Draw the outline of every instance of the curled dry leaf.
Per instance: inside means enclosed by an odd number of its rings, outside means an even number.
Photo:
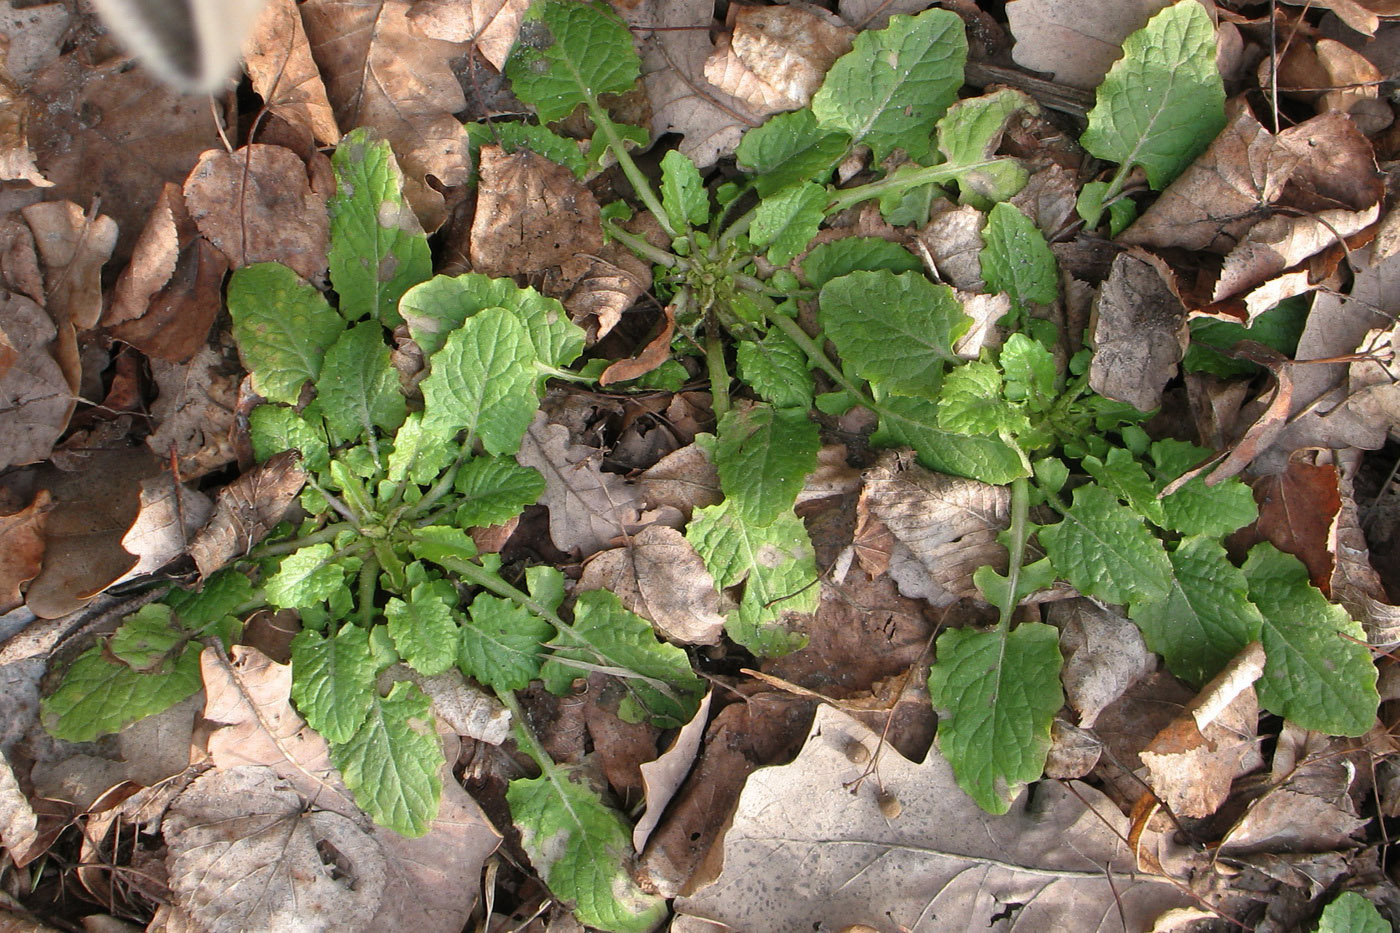
[[[580,590],[606,589],[615,593],[626,608],[653,623],[659,633],[671,641],[683,644],[717,644],[723,629],[724,617],[719,611],[719,596],[712,578],[698,554],[681,533],[670,527],[652,525],[643,529],[629,540],[626,546],[597,553],[585,566],[579,585]]]
[[[22,180],[41,188],[54,186],[40,172],[29,144],[27,126],[29,119],[30,103],[6,68],[0,67],[0,180]]]
[[[147,446],[159,456],[175,456],[178,460],[181,479],[188,481],[223,467],[235,459],[235,430],[239,367],[216,348],[205,346],[187,363],[177,364],[154,358],[149,361],[159,394],[150,411],[158,429],[146,439]]]
[[[1276,215],[1253,226],[1227,257],[1212,297],[1215,302],[1238,295],[1281,274],[1343,239],[1373,224],[1379,216],[1379,205],[1360,211],[1328,210],[1305,216]],[[1257,310],[1251,309],[1251,318],[1291,294],[1270,293],[1267,305],[1256,301]],[[1310,278],[1302,284],[1312,284]]]
[[[1175,373],[1187,345],[1187,312],[1173,284],[1172,272],[1161,259],[1136,249],[1119,254],[1114,260],[1111,271],[1095,299],[1093,337],[1095,352],[1090,367],[1090,386],[1104,396],[1127,402],[1142,411],[1150,411],[1160,406],[1162,390]]]
[[[662,318],[661,328],[652,338],[637,356],[610,364],[599,377],[599,386],[605,386],[637,378],[656,369],[670,358],[672,338],[675,332],[674,306],[669,304],[662,307]]]
[[[294,450],[276,455],[220,490],[212,518],[198,533],[189,548],[202,577],[208,576],[263,539],[282,518],[305,484],[307,475],[300,463],[300,454]]]
[[[79,332],[97,325],[102,309],[101,269],[111,255],[117,239],[117,224],[105,215],[89,216],[76,203],[55,201],[30,205],[21,211],[32,232],[45,275],[46,308],[61,328],[65,321]]]
[[[633,846],[635,851],[642,852],[670,802],[692,769],[707,727],[713,694],[711,689],[702,700],[695,714],[676,734],[669,747],[655,760],[641,764],[640,770],[645,790],[646,808],[633,830]]]
[[[455,43],[471,41],[475,48],[498,72],[502,72],[517,35],[523,15],[529,5],[529,0],[420,0],[409,11],[409,21],[424,34],[432,38]]]
[[[603,244],[599,205],[590,191],[578,182],[570,170],[525,148],[509,155],[496,145],[483,146],[480,153],[478,199],[472,227],[470,253],[474,270],[492,276],[510,276],[560,266],[580,253],[595,253]]]
[[[279,146],[252,144],[231,154],[220,148],[206,152],[185,182],[184,190],[188,211],[202,234],[221,250],[235,269],[263,261],[282,262],[313,284],[325,280],[330,227],[324,196],[312,190],[304,162],[292,151]]]
[[[41,307],[27,297],[12,293],[0,301],[0,359],[8,362],[0,371],[0,467],[37,462],[47,457],[66,426],[76,403],[76,398],[53,354],[57,332],[53,322]]]
[[[16,866],[21,868],[42,853],[36,844],[40,842],[39,818],[6,758],[0,754],[0,842]]]
[[[763,116],[808,105],[834,61],[851,49],[854,32],[825,10],[797,2],[778,6],[731,5],[729,15],[730,34],[723,35],[704,65],[704,76],[715,87],[743,101],[755,115]]]
[[[254,89],[263,99],[270,111],[290,123],[308,130],[318,144],[332,145],[339,141],[341,135],[316,63],[312,57],[310,46],[295,0],[268,0],[243,45],[243,55],[246,69]]]
[[[471,171],[465,127],[454,115],[466,108],[466,98],[449,64],[467,52],[467,45],[423,37],[409,24],[407,0],[310,0],[300,6],[303,22],[340,128],[371,127],[389,141],[405,177],[405,195],[428,234],[436,231],[447,217],[443,196],[428,184],[429,175],[449,187],[465,183]]]
[[[168,473],[142,479],[140,487],[140,506],[137,516],[121,540],[122,548],[137,558],[136,564],[124,574],[122,580],[155,572],[186,552],[190,539],[208,519],[213,507],[209,498],[199,491],[187,488]]]
[[[27,506],[11,514],[0,514],[0,616],[23,604],[21,587],[38,575],[41,568],[45,549],[44,531],[51,500],[50,493],[41,489]]]

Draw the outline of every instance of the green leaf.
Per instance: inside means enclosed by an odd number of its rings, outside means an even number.
[[[277,263],[258,263],[235,271],[228,286],[227,303],[233,322],[233,333],[243,365],[249,371],[255,392],[270,401],[296,405],[303,385],[319,376],[325,354],[345,327],[344,322],[318,291],[301,280],[294,271]]]
[[[841,239],[820,244],[812,248],[801,264],[803,275],[812,286],[820,288],[832,280],[858,270],[876,271],[885,270],[896,273],[922,270],[922,262],[908,250],[895,242],[875,237],[846,237]]]
[[[938,405],[938,426],[944,430],[960,434],[983,435],[1008,434],[1014,436],[1030,431],[1030,424],[1025,414],[1011,405],[1003,396],[1004,388],[1001,374],[995,365],[983,362],[970,362],[955,368],[945,377]]]
[[[805,409],[781,411],[767,405],[756,405],[744,411],[731,410],[720,420],[714,458],[722,488],[741,518],[756,525],[764,526],[790,511],[807,475],[816,467],[820,441],[817,425],[809,420]]]
[[[1252,548],[1244,566],[1250,597],[1263,616],[1261,638],[1267,659],[1264,673],[1257,686],[1261,706],[1305,728],[1339,736],[1360,736],[1374,725],[1378,703],[1377,672],[1361,626],[1341,606],[1331,605],[1309,581],[1307,569],[1295,558],[1264,542]]]
[[[266,404],[257,406],[249,415],[249,432],[255,458],[260,463],[281,452],[294,449],[301,452],[303,466],[312,471],[323,471],[329,463],[329,444],[324,426],[311,421],[291,408],[281,405]],[[305,412],[312,412],[309,405]],[[319,411],[319,404],[314,407]]]
[[[199,657],[201,646],[189,643],[177,659],[169,660],[160,671],[144,673],[107,657],[99,643],[80,655],[65,673],[59,688],[42,702],[44,722],[49,732],[58,738],[74,742],[91,741],[102,735],[117,732],[142,719],[168,709],[201,689]]]
[[[476,145],[472,151],[473,165],[477,163],[477,152],[481,144],[492,141],[508,154],[524,150],[531,151],[567,168],[581,181],[585,179],[589,170],[589,161],[580,148],[578,142],[555,133],[546,126],[522,122],[492,121],[488,127],[481,124],[468,124],[468,131]]]
[[[334,636],[327,638],[305,628],[294,637],[291,644],[292,680],[291,695],[306,722],[330,743],[348,742],[364,723],[375,698],[376,665],[370,650],[368,630],[355,625],[345,625]]]
[[[1134,512],[1119,503],[1113,492],[1092,484],[1075,489],[1072,505],[1058,524],[1040,527],[1038,537],[1059,574],[1083,594],[1117,604],[1162,599],[1168,595],[1172,571],[1171,564],[1161,543]]]
[[[523,324],[505,308],[489,308],[467,319],[459,328],[450,334],[442,349],[432,356],[429,375],[421,384],[424,400],[424,427],[443,432],[465,429],[480,439],[489,454],[507,454],[516,451],[537,407],[535,349]]]
[[[457,662],[458,624],[454,611],[455,592],[450,584],[437,581],[418,584],[411,590],[407,601],[390,597],[385,608],[388,630],[399,654],[411,668],[429,677],[448,671]]]
[[[1004,814],[1026,783],[1040,778],[1050,746],[1050,727],[1064,700],[1059,677],[1062,660],[1058,647],[1058,630],[1044,623],[1026,623],[1011,631],[978,632],[967,628],[950,629],[938,637],[936,663],[931,667],[928,683],[932,704],[939,714],[937,740],[939,749],[949,761],[958,783],[981,808],[992,814]]]
[[[550,623],[512,601],[484,593],[476,596],[469,609],[469,619],[462,627],[457,661],[464,674],[498,691],[520,690],[539,677],[545,643],[555,636],[555,628]]]
[[[1058,270],[1056,261],[1043,235],[1032,220],[1011,204],[999,203],[992,208],[983,232],[984,248],[980,254],[981,272],[989,291],[1007,293],[1011,299],[1013,312],[1029,316],[1032,303],[1048,305],[1058,298]]]
[[[790,338],[781,331],[773,329],[759,341],[746,340],[739,343],[736,354],[740,377],[763,398],[778,408],[793,408],[808,409],[813,405],[814,385],[805,352]]]
[[[190,634],[179,626],[170,607],[159,603],[150,603],[127,616],[108,641],[108,652],[118,661],[142,673],[151,672],[160,668],[180,649],[190,641]]]
[[[1215,539],[1197,536],[1185,538],[1169,556],[1174,571],[1167,596],[1154,600],[1132,601],[1129,616],[1141,629],[1149,649],[1163,656],[1173,674],[1197,686],[1205,684],[1245,646],[1259,638],[1263,620],[1256,606],[1249,601],[1248,584],[1241,570],[1230,563],[1225,550]]]
[[[937,123],[938,144],[949,168],[977,165],[992,158],[1012,117],[1021,109],[1038,114],[1039,108],[1030,97],[1014,89],[1002,89],[977,97],[957,101]],[[957,179],[962,201],[984,209],[994,203],[1005,201],[1023,188],[1029,173],[1017,159],[1005,158],[974,170],[961,173]]]
[[[999,573],[989,566],[979,567],[973,574],[973,582],[985,600],[994,606],[1017,605],[1029,595],[1050,588],[1057,578],[1054,568],[1048,559],[1042,559],[1022,566],[1017,582],[1014,596],[1008,593],[1010,581],[1008,576]]]
[[[408,549],[416,558],[433,562],[449,570],[453,569],[454,564],[470,561],[477,556],[477,549],[473,540],[464,529],[450,526],[426,526],[415,530]]]
[[[1312,295],[1300,295],[1288,299],[1253,318],[1247,328],[1235,322],[1218,318],[1198,318],[1190,322],[1190,345],[1182,362],[1186,372],[1209,372],[1219,376],[1253,375],[1261,371],[1261,367],[1254,363],[1225,356],[1223,352],[1242,340],[1252,340],[1270,346],[1292,359],[1295,355],[1298,342],[1308,317]]]
[[[789,630],[782,619],[786,613],[808,613],[816,610],[820,594],[812,546],[801,521],[789,511],[767,526],[757,526],[741,518],[729,499],[721,504],[697,510],[685,534],[721,590],[744,583],[744,592],[739,607],[726,616],[726,634],[759,657],[777,657],[803,647],[807,637]]]
[[[930,151],[934,126],[955,98],[963,80],[968,47],[962,22],[957,15],[945,10],[929,10],[914,16],[893,16],[884,30],[863,32],[855,38],[852,51],[835,62],[812,101],[812,109],[822,130],[846,132],[854,144],[868,144],[877,163],[896,148],[902,148],[914,161],[922,161]]]
[[[783,188],[806,181],[823,183],[826,175],[851,147],[848,134],[821,129],[810,107],[775,115],[760,126],[747,131],[738,145],[735,154],[739,166],[752,176],[755,188],[761,198],[767,198]]]
[[[425,835],[438,812],[442,787],[439,773],[445,762],[436,731],[430,700],[414,683],[397,682],[387,697],[374,696],[366,721],[348,742],[330,744],[330,756],[361,808],[377,823],[410,838]]]
[[[598,105],[598,95],[630,91],[640,74],[640,60],[626,25],[604,9],[584,3],[549,0],[531,6],[522,22],[516,44],[504,68],[515,95],[535,108],[541,123],[551,123],[567,116],[580,104]]]
[[[1099,87],[1081,143],[1093,156],[1127,166],[1142,166],[1152,188],[1159,191],[1179,175],[1209,144],[1225,125],[1223,84],[1216,63],[1215,29],[1205,9],[1193,0],[1181,0],[1152,17],[1146,26],[1127,37],[1123,44],[1124,57],[1114,64]]]
[[[661,159],[662,179],[660,190],[663,207],[673,229],[678,232],[690,227],[700,227],[709,219],[709,198],[702,179],[693,161],[679,151],[672,149]]]
[[[1233,477],[1213,486],[1207,486],[1204,477],[1198,475],[1161,500],[1163,511],[1163,527],[1187,535],[1204,535],[1218,537],[1228,534],[1256,520],[1258,512],[1251,489],[1237,478]],[[1152,443],[1150,452],[1159,474],[1159,490],[1199,463],[1210,452],[1187,442],[1166,439]]]
[[[400,303],[400,311],[409,324],[412,335],[427,357],[431,357],[441,349],[449,334],[473,316],[488,308],[503,308],[513,313],[525,327],[540,361],[560,368],[572,363],[583,350],[584,332],[570,321],[564,308],[557,300],[543,296],[532,288],[520,288],[509,278],[492,278],[474,272],[455,277],[437,276],[408,291]]]
[[[873,443],[885,446],[911,446],[916,451],[919,462],[928,469],[999,485],[1030,475],[1030,466],[1022,451],[1000,438],[987,435],[972,435],[949,432],[939,426],[938,406],[933,402],[923,399],[890,395],[879,400],[879,429],[871,438]]]
[[[918,273],[897,274],[885,271],[857,271],[828,282],[820,291],[820,319],[827,336],[835,344],[845,365],[886,392],[936,399],[945,362],[955,360],[951,345],[971,324],[950,287],[933,283]]]
[[[1381,914],[1375,905],[1356,892],[1346,892],[1339,895],[1325,907],[1319,920],[1317,933],[1389,933],[1394,928]]]
[[[668,912],[665,899],[642,891],[626,868],[633,858],[631,831],[619,813],[605,805],[599,795],[562,768],[554,768],[538,778],[511,780],[506,796],[514,823],[520,831],[522,847],[554,896],[569,905],[581,924],[616,933],[650,933],[666,918]]]
[[[784,266],[803,251],[817,232],[824,218],[824,209],[829,197],[825,187],[809,182],[803,182],[781,190],[760,202],[755,211],[750,231],[750,237],[754,247],[767,248],[767,260],[777,266]]]
[[[706,685],[691,669],[689,658],[680,647],[659,641],[650,624],[623,607],[615,594],[605,590],[581,592],[574,603],[574,625],[557,633],[553,652],[541,668],[541,678],[549,690],[557,695],[568,692],[575,677],[586,676],[590,668],[600,665],[621,678],[628,692],[619,709],[619,716],[632,723],[646,718],[661,728],[678,728],[694,715]],[[584,662],[584,669],[568,661]]]
[[[398,301],[407,289],[432,277],[432,263],[427,238],[417,218],[402,193],[403,177],[388,141],[375,139],[371,130],[361,127],[344,136],[330,159],[336,176],[336,193],[327,201],[330,215],[330,278],[340,299],[339,311],[350,322],[367,317],[392,328],[402,321],[397,310]]]
[[[278,608],[290,609],[314,605],[328,599],[345,585],[345,570],[341,562],[332,560],[335,549],[328,543],[320,543],[301,548],[283,558],[277,571],[264,582],[264,594],[269,604]]]
[[[317,381],[318,398],[326,421],[338,443],[373,436],[375,427],[393,433],[403,422],[407,412],[397,373],[391,363],[389,351],[383,340],[384,328],[374,320],[353,326],[342,334],[326,353],[321,374]]]
[[[536,469],[522,466],[507,457],[478,457],[466,463],[459,469],[455,482],[456,491],[467,498],[467,502],[458,509],[456,523],[463,528],[480,527],[504,523],[520,514],[525,507],[536,502],[545,489],[545,480]]]
[[[1159,526],[1163,525],[1163,506],[1156,496],[1159,487],[1152,482],[1141,462],[1129,451],[1119,446],[1109,449],[1104,460],[1094,456],[1082,457],[1082,465],[1098,484],[1112,492],[1140,515]]]
[[[455,430],[436,430],[423,424],[422,413],[416,412],[407,416],[403,424],[394,435],[392,449],[387,459],[386,476],[392,483],[408,479],[419,485],[429,485],[454,462],[461,448],[454,438]]]
[[[246,575],[233,569],[226,569],[209,576],[197,591],[174,589],[163,600],[174,610],[182,625],[190,631],[199,632],[233,614],[254,598],[254,590],[251,582]]]

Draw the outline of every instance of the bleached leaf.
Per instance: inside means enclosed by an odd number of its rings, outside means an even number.
[[[615,593],[626,607],[654,624],[660,633],[672,641],[688,644],[713,644],[718,642],[724,623],[714,582],[698,554],[677,530],[653,524],[632,537],[626,546],[597,553],[586,565],[578,586],[580,590],[607,589]]]

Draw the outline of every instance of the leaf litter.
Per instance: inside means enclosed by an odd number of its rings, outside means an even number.
[[[104,914],[162,929],[483,928],[713,929],[1224,928],[1381,928],[1399,905],[1381,818],[1399,811],[1387,712],[1394,674],[1366,648],[1395,642],[1394,439],[1400,415],[1389,282],[1396,256],[1387,192],[1397,139],[1383,79],[1400,8],[1347,0],[1257,10],[1190,0],[1101,6],[1015,0],[1000,14],[969,4],[743,6],[669,0],[616,3],[270,2],[243,51],[252,93],[197,101],[166,90],[99,35],[60,45],[52,8],[7,9],[6,194],[0,323],[0,673],[26,697],[53,656],[43,709],[7,706],[0,791],[6,891],[41,918]],[[82,901],[59,901],[65,873]]]

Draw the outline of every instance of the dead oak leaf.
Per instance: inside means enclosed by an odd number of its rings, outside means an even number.
[[[1106,4],[1093,0],[1014,0],[1006,5],[1006,15],[1015,41],[1012,56],[1016,63],[1028,69],[1052,73],[1058,83],[1088,90],[1096,88],[1115,61],[1122,57],[1122,42],[1128,35],[1144,26],[1153,15],[1171,4],[1172,0],[1127,0]]]
[[[260,262],[275,261],[287,265],[311,283],[323,281],[328,267],[329,220],[324,196],[312,190],[305,165],[293,151],[279,146],[252,143],[231,154],[220,148],[205,152],[183,186],[187,208],[199,231],[221,250],[235,269]]]
[[[1109,398],[1127,402],[1142,411],[1151,411],[1160,405],[1162,390],[1175,373],[1187,345],[1187,312],[1175,288],[1170,268],[1160,259],[1137,249],[1118,254],[1093,303],[1095,352],[1090,367],[1090,387]]]
[[[478,199],[471,233],[470,256],[474,270],[492,276],[510,276],[558,267],[582,253],[595,253],[604,244],[598,202],[589,190],[578,182],[569,169],[526,149],[507,154],[499,146],[491,145],[480,149]]]
[[[282,518],[304,486],[307,476],[296,451],[288,451],[273,456],[260,466],[240,477],[220,491],[212,518],[199,532],[190,546],[190,552],[202,576],[206,577],[260,541]]]
[[[0,300],[0,360],[8,361],[0,375],[0,467],[37,462],[46,458],[66,427],[77,400],[53,354],[57,331],[52,321],[40,306],[23,295],[11,293]]]
[[[341,134],[317,66],[312,56],[309,41],[295,0],[269,0],[244,43],[243,54],[246,69],[254,89],[263,99],[270,111],[292,124],[307,129],[318,144],[333,145],[339,141]]]
[[[118,234],[117,225],[110,217],[103,215],[90,216],[79,205],[64,201],[51,201],[30,205],[21,212],[30,227],[44,271],[46,307],[61,329],[65,322],[78,332],[93,328],[100,318],[102,309],[101,268],[112,255]]]
[[[730,6],[730,34],[721,36],[713,53],[705,60],[704,77],[715,87],[744,102],[755,115],[763,116],[808,105],[834,61],[850,50],[854,31],[827,12],[800,2],[777,6]]]
[[[465,126],[453,116],[466,108],[466,97],[448,63],[467,52],[467,45],[432,39],[418,33],[408,19],[409,4],[404,0],[308,0],[300,8],[314,59],[320,67],[340,127],[371,127],[390,143],[405,176],[405,195],[428,234],[436,231],[447,218],[444,197],[427,183],[429,175],[448,188],[465,183],[471,171]]]
[[[154,358],[149,363],[160,394],[150,412],[158,428],[146,441],[148,447],[159,456],[175,456],[178,460],[181,478],[189,481],[221,468],[235,460],[236,406],[240,368],[216,348],[205,346],[189,362],[177,364]]]
[[[717,644],[723,629],[724,618],[719,611],[719,595],[713,580],[699,556],[681,533],[670,527],[654,525],[643,529],[622,547],[599,552],[586,563],[579,585],[579,590],[607,589],[616,594],[625,607],[650,621],[666,639],[680,644]]]
[[[410,9],[409,21],[428,37],[455,43],[471,41],[477,50],[498,72],[502,73],[530,0],[421,0]]]

